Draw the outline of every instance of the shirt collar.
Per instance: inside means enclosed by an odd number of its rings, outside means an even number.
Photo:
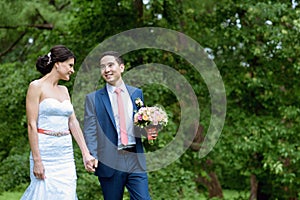
[[[109,84],[107,82],[106,85],[108,92],[113,93],[114,93],[114,92],[117,87]],[[118,87],[121,88],[122,91],[126,91],[126,87],[124,82],[122,81],[121,85]]]

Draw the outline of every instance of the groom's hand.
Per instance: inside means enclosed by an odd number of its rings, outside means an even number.
[[[85,165],[85,169],[89,172],[95,172],[96,167],[97,169],[98,164],[98,160],[91,156],[90,158],[85,160],[84,165]]]
[[[98,166],[98,160],[96,159],[95,158],[93,167],[95,170]]]
[[[145,127],[145,131],[146,129],[148,140],[150,138],[154,140],[156,140],[158,136],[158,131],[159,131],[157,126],[152,126],[151,128]]]

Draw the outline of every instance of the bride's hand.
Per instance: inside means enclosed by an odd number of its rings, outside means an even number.
[[[89,172],[95,172],[95,170],[98,166],[98,160],[93,157],[94,156],[88,155],[84,157],[84,163],[85,169]]]
[[[45,170],[42,162],[40,161],[36,161],[35,163],[34,161],[34,165],[33,172],[34,176],[38,179],[43,179],[41,180],[45,179]]]

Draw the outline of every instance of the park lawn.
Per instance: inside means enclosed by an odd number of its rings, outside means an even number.
[[[19,200],[21,197],[23,193],[24,192],[5,192],[0,195],[0,200]]]
[[[230,190],[225,189],[221,190],[223,191],[224,200],[242,199],[249,199],[249,192],[242,191],[240,192],[236,190]],[[206,200],[208,199],[204,196],[206,195],[200,194],[199,200]],[[213,200],[216,200],[220,198],[218,198],[213,198]]]
[[[0,195],[0,200],[19,200],[21,197],[23,193],[24,192],[5,192]],[[223,190],[224,198],[225,200],[228,199],[228,200],[230,199],[239,197],[239,193],[238,191],[230,190]],[[206,198],[201,196],[199,200],[206,200]],[[244,192],[243,194],[245,194]]]

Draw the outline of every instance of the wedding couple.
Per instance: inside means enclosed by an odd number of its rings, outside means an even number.
[[[69,49],[62,45],[53,47],[47,55],[38,58],[36,66],[43,76],[39,79],[32,81],[29,86],[26,98],[26,109],[28,124],[28,136],[31,149],[30,154],[30,174],[31,182],[21,199],[26,200],[73,200],[77,199],[76,190],[76,173],[71,134],[80,148],[86,170],[95,174],[99,180],[105,200],[122,200],[125,186],[130,194],[130,200],[149,200],[148,181],[146,170],[146,162],[143,152],[143,148],[141,140],[141,134],[145,134],[146,130],[133,126],[133,111],[137,109],[135,99],[139,98],[143,100],[142,90],[125,84],[121,78],[125,68],[123,60],[117,52],[105,52],[99,57],[100,73],[106,83],[105,87],[87,95],[85,102],[84,129],[83,134],[77,120],[70,99],[68,89],[64,86],[58,84],[59,80],[68,81],[74,72],[75,56]]]

